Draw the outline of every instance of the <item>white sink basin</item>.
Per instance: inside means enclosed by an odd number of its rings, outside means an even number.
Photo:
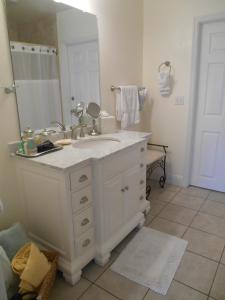
[[[118,145],[119,142],[120,144],[120,140],[115,138],[105,137],[96,137],[98,138],[94,138],[82,139],[73,143],[73,147],[79,149],[92,149],[101,148],[99,149],[109,148],[113,146]]]

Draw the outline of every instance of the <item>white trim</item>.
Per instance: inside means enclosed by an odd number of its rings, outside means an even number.
[[[191,179],[192,166],[193,154],[193,149],[194,131],[196,118],[197,96],[198,91],[199,69],[200,41],[201,33],[202,26],[205,24],[214,22],[219,21],[225,21],[225,13],[218,14],[200,17],[195,18],[194,21],[193,43],[192,46],[192,61],[190,87],[190,101],[188,114],[188,118],[187,135],[185,160],[184,169],[184,174],[183,185],[186,186],[190,185]]]

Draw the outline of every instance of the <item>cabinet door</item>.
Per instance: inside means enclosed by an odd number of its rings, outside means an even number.
[[[125,191],[123,194],[124,194],[124,213],[125,221],[128,221],[138,212],[139,208],[139,198],[140,190],[139,192],[140,176],[140,165],[138,165],[134,167],[125,172],[123,176],[123,187]]]
[[[122,190],[122,177],[123,176],[119,175],[113,178],[105,183],[104,186],[104,205],[106,205],[104,210],[105,212],[104,224],[104,228],[105,236],[109,236],[114,233],[118,230],[119,230],[123,222],[124,209],[123,200],[124,193],[120,190]]]

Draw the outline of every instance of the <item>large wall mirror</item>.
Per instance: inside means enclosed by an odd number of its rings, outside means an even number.
[[[9,38],[11,53],[18,109],[21,131],[28,127],[38,130],[45,128],[52,128],[52,121],[57,121],[62,122],[68,126],[76,123],[76,118],[71,114],[71,110],[81,101],[85,103],[94,102],[100,105],[99,58],[98,27],[96,16],[57,2],[53,0],[6,0],[6,8]]]

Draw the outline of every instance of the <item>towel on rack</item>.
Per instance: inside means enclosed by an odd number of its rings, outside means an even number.
[[[138,87],[136,86],[120,86],[120,92],[117,93],[116,106],[116,116],[118,121],[121,121],[121,128],[124,129],[129,127],[132,125],[137,124],[140,122],[139,109],[139,102]]]
[[[147,88],[140,88],[139,90],[138,88],[139,102],[139,111],[143,111],[144,105],[148,91]]]
[[[171,92],[171,83],[170,72],[160,71],[159,74],[159,87],[161,96],[169,96]]]

